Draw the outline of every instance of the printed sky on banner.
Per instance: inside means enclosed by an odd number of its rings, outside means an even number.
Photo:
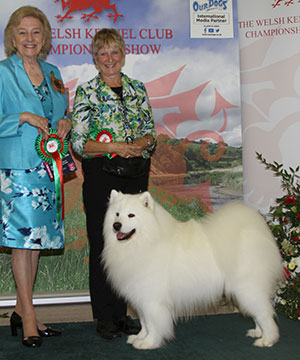
[[[159,132],[167,133],[170,137],[197,139],[204,138],[205,131],[218,134],[227,143],[234,146],[241,146],[239,74],[238,39],[236,0],[233,0],[234,28],[234,39],[190,39],[190,10],[188,1],[176,0],[94,0],[28,0],[26,4],[36,6],[46,13],[52,28],[52,50],[47,60],[59,66],[65,83],[69,89],[70,106],[72,106],[75,89],[79,84],[92,78],[97,74],[90,52],[91,40],[96,31],[104,27],[113,27],[119,30],[126,44],[126,62],[123,72],[146,83],[154,113],[156,124]],[[24,0],[12,0],[1,5],[0,29],[1,33],[0,44],[0,56],[4,59],[3,32],[10,14],[19,7],[24,5]],[[90,17],[94,10],[103,10],[97,12]],[[174,121],[170,127],[170,117]],[[208,139],[215,140],[209,134]]]

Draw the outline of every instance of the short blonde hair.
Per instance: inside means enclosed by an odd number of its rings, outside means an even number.
[[[94,59],[98,52],[102,48],[114,46],[118,48],[122,53],[124,56],[125,54],[125,43],[119,32],[116,29],[112,28],[103,28],[94,35],[92,42],[92,52]]]
[[[7,56],[9,57],[16,53],[17,49],[15,47],[13,43],[14,31],[21,22],[24,17],[33,17],[37,19],[41,22],[44,32],[44,36],[45,42],[39,54],[38,55],[39,59],[44,60],[47,56],[50,50],[51,42],[51,29],[50,24],[46,16],[42,11],[35,7],[31,6],[23,6],[16,10],[10,17],[4,32],[4,36],[5,50]]]

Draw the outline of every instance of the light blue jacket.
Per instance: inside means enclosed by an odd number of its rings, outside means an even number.
[[[18,56],[14,55],[0,62],[0,169],[28,169],[33,168],[40,164],[42,160],[37,154],[35,148],[35,141],[39,131],[34,127],[25,122],[19,127],[19,115],[23,112],[30,112],[44,117],[45,116],[41,102],[32,85],[23,66],[22,60]],[[60,73],[57,67],[46,62],[40,61],[40,65],[51,94],[53,104],[52,127],[54,130],[59,119],[66,117],[67,101],[67,96],[55,91],[51,84],[51,71],[57,79],[61,79]]]

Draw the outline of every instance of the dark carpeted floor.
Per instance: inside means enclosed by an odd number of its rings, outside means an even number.
[[[232,314],[198,317],[189,321],[179,322],[176,327],[176,339],[172,342],[167,343],[163,348],[156,350],[140,351],[127,344],[125,335],[120,340],[108,341],[104,340],[95,332],[95,324],[91,322],[77,323],[55,324],[55,327],[63,329],[63,336],[45,339],[41,347],[34,349],[24,347],[21,343],[21,332],[18,337],[10,337],[10,329],[6,326],[0,327],[0,360],[15,360],[19,359],[30,360],[64,360],[69,359],[108,360],[178,360],[262,360],[281,360],[297,358],[300,356],[300,322],[295,321],[279,316],[278,321],[281,336],[280,342],[271,348],[257,348],[252,346],[253,340],[245,336],[246,331],[253,326],[252,320],[243,318],[240,314]]]

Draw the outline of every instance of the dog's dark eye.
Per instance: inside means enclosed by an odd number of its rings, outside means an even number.
[[[135,215],[131,213],[127,216],[130,218],[135,217]]]
[[[119,217],[119,213],[117,211],[116,216]]]

